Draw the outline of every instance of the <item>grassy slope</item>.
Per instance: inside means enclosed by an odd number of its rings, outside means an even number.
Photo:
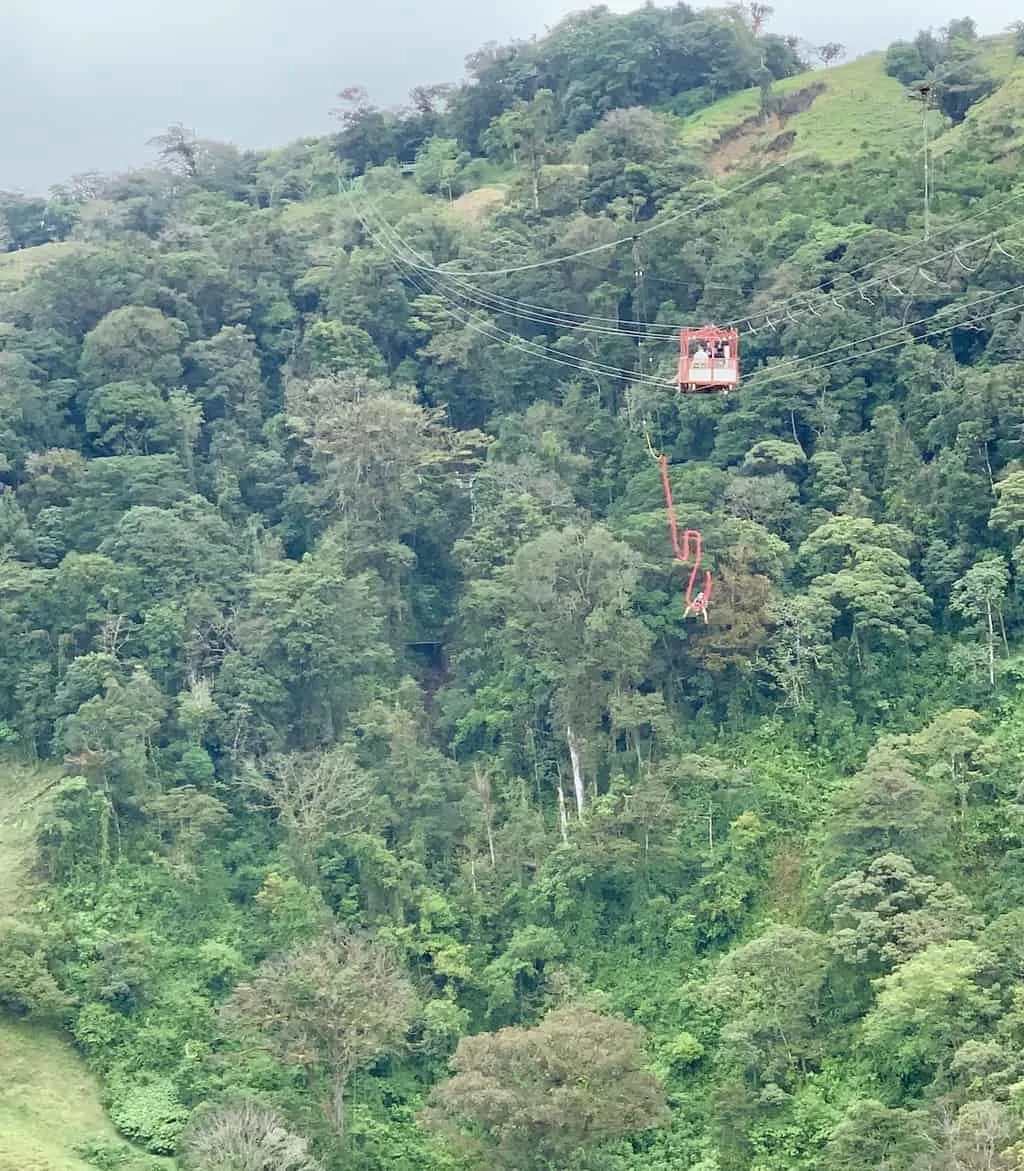
[[[990,156],[993,160],[1011,155],[1024,149],[1024,59],[1016,57],[1012,41],[1008,38],[994,38],[986,44],[986,62],[990,71],[1000,84],[998,89],[987,99],[974,106],[960,126],[949,129],[935,141],[932,154],[939,156],[962,145],[966,138],[980,139],[990,144]]]
[[[0,291],[15,288],[25,280],[34,269],[63,255],[82,250],[84,245],[73,242],[45,244],[12,252],[0,252]]]
[[[889,151],[904,147],[920,134],[920,116],[917,108],[906,98],[904,87],[884,74],[884,54],[872,53],[847,64],[790,77],[774,87],[778,95],[787,95],[821,82],[826,87],[808,109],[788,119],[783,127],[775,118],[765,127],[755,126],[743,135],[749,151],[765,145],[783,131],[795,131],[796,137],[790,151],[809,154],[835,164],[854,157],[868,146]],[[753,89],[740,92],[687,119],[681,135],[684,144],[712,151],[720,136],[759,112],[759,90]]]
[[[506,188],[494,186],[484,186],[467,192],[454,201],[452,207],[456,214],[472,220],[480,219],[488,210],[500,206],[505,202],[507,195]]]
[[[921,107],[907,99],[905,87],[884,73],[885,53],[875,52],[827,70],[818,70],[785,80],[774,87],[779,95],[788,95],[818,82],[826,87],[808,109],[788,119],[784,126],[773,118],[767,127],[754,126],[743,132],[740,140],[721,145],[718,139],[759,113],[759,90],[753,89],[734,94],[686,120],[680,133],[683,144],[727,159],[727,165],[763,148],[784,130],[796,132],[788,152],[806,154],[834,164],[846,162],[868,149],[896,152],[921,149]],[[991,37],[982,42],[986,65],[1000,86],[992,97],[972,109],[964,126],[945,131],[934,145],[937,152],[949,148],[974,127],[991,132],[999,122],[1014,129],[1006,131],[1000,154],[1024,144],[1024,62],[1015,57],[1012,37]]]
[[[71,1048],[59,1038],[29,1026],[0,1022],[0,1171],[88,1171],[90,1165],[73,1153],[76,1147],[88,1143],[121,1145],[102,1109],[96,1084]]]
[[[905,87],[884,74],[884,54],[871,54],[844,66],[819,72],[828,89],[806,111],[793,117],[786,127],[796,131],[796,150],[807,150],[827,162],[842,163],[868,149],[894,153],[918,142],[920,134],[920,109],[907,99]]]
[[[0,917],[12,915],[25,906],[33,893],[29,870],[34,836],[45,806],[45,795],[57,777],[51,770],[33,769],[0,763]]]
[[[88,1143],[120,1143],[102,1109],[97,1085],[71,1046],[54,1034],[0,1017],[0,1171],[88,1171],[89,1165],[74,1154],[74,1147]],[[52,773],[0,765],[0,919],[25,907],[33,896],[27,870],[34,833],[45,804],[45,791],[54,778]]]

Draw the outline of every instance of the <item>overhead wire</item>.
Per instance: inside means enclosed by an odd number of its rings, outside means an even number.
[[[497,312],[546,326],[569,329],[575,329],[622,338],[628,336],[666,340],[676,334],[677,328],[648,323],[641,325],[638,321],[632,325],[620,319],[610,319],[563,314],[559,311],[548,310],[531,312],[523,304],[489,294],[472,286],[463,286],[458,282],[453,282],[456,286],[454,293],[449,286],[449,295],[460,297],[474,307],[487,311]],[[406,263],[422,271],[416,260],[423,258],[386,218],[372,199],[371,204],[384,233],[391,238],[397,251],[407,254]],[[872,287],[885,281],[892,284],[891,276],[887,274],[863,287]],[[428,277],[424,279],[433,280],[436,288],[444,283],[440,277]],[[983,237],[956,247],[969,247],[989,237]],[[939,254],[923,263],[930,263],[949,252]],[[634,241],[634,251],[638,246],[638,241]],[[744,332],[758,332],[753,328]],[[868,301],[860,289],[861,296]]]
[[[1021,289],[1024,285],[1019,285],[999,293],[984,294],[965,305],[946,305],[932,314],[821,350],[814,354],[786,360],[771,367],[748,376],[746,382],[776,381],[806,367],[815,368],[815,359],[833,357],[839,349],[845,350],[887,337],[931,320],[945,312],[963,312],[985,302],[999,298]],[[636,378],[636,373],[595,359],[579,358],[551,352],[550,347],[531,343],[492,326],[489,330],[480,330],[493,340],[504,340],[539,357],[547,357],[581,371],[596,373],[628,380]],[[855,359],[859,354],[850,354],[831,362],[828,366]],[[860,351],[862,356],[890,348],[882,345],[874,350]],[[670,380],[653,379],[653,384],[670,385]],[[912,339],[901,338],[896,344],[901,345]],[[642,381],[651,385],[651,379],[643,376]],[[487,304],[477,304],[477,308],[488,309]],[[395,232],[397,239],[404,242],[399,233]],[[956,328],[956,322],[949,328]]]
[[[984,294],[963,305],[950,304],[913,322],[894,326],[863,338],[836,345],[817,353],[781,362],[750,377],[746,382],[758,386],[791,376],[794,370],[808,368],[819,372],[911,343],[919,343],[967,324],[959,318],[978,305],[995,301],[1024,289],[1023,282],[1005,290]],[[637,345],[637,370],[632,372],[606,364],[553,353],[550,346],[534,344],[494,327],[488,328],[468,314],[457,314],[446,304],[452,300],[451,290],[444,300],[449,313],[483,335],[583,373],[604,374],[622,378],[634,385],[650,384],[663,385],[662,380],[645,378],[643,340],[651,334],[647,329],[643,263],[637,234],[632,238],[634,270],[633,312]],[[696,540],[694,561],[686,589],[684,618],[695,609],[708,621],[707,608],[712,586],[712,574],[705,570],[705,589],[695,598],[690,598],[701,561],[701,534],[695,530],[686,530],[683,549],[679,548],[666,456],[661,456],[660,466],[677,562],[689,563],[689,538]],[[412,269],[416,277],[405,276],[418,289],[444,287],[444,274],[432,280],[415,262],[419,255],[397,230],[393,231],[382,214],[380,220],[391,237],[390,246],[385,245],[384,252],[399,271]],[[905,334],[914,327],[935,319],[947,312],[956,313],[958,320],[909,338]],[[481,291],[456,280],[457,293],[479,308],[490,308]],[[894,341],[840,357],[835,356],[839,350],[847,350],[894,334],[904,335]],[[974,318],[971,324],[975,326],[1012,312],[1019,312],[1022,306],[1017,303]],[[900,296],[906,295],[895,285],[892,272],[865,284],[870,288],[884,282]],[[960,249],[972,245],[961,245],[953,250],[954,259],[966,273],[977,271],[965,265],[959,254]],[[359,221],[377,244],[380,240],[357,210]],[[552,324],[553,313],[547,311],[534,317],[541,322]],[[584,318],[574,327],[593,326],[594,320]],[[614,332],[622,337],[621,323],[616,321]],[[522,307],[512,303],[513,312],[521,315]],[[868,300],[862,287],[857,288],[860,298]],[[915,274],[922,272],[924,264],[917,264]],[[818,358],[832,358],[826,362],[814,362]]]
[[[959,319],[978,305],[995,301],[1024,289],[1023,282],[1005,290],[984,294],[963,305],[949,304],[930,314],[907,324],[905,312],[903,323],[850,342],[840,343],[814,354],[783,361],[750,377],[747,384],[760,385],[793,375],[794,370],[807,368],[820,371],[912,343],[918,343],[968,324]],[[634,273],[633,313],[637,348],[637,369],[633,372],[607,364],[553,352],[550,346],[534,344],[494,326],[487,328],[468,313],[455,313],[449,305],[453,297],[449,283],[448,296],[442,298],[449,313],[486,337],[509,344],[541,358],[584,373],[606,374],[622,378],[634,385],[650,384],[663,385],[662,380],[646,378],[644,370],[644,340],[653,333],[648,327],[645,297],[643,260],[639,245],[640,232],[632,235]],[[539,323],[566,326],[570,317],[575,321],[569,328],[593,330],[596,323],[598,332],[629,336],[618,319],[608,323],[615,326],[614,330],[606,329],[598,319],[581,315],[561,315],[543,307],[539,313],[523,312],[523,306],[504,298],[487,297],[484,290],[479,290],[457,278],[453,280],[434,265],[425,272],[416,261],[423,259],[397,230],[392,231],[384,215],[378,217],[390,237],[390,247],[386,242],[384,250],[389,260],[400,273],[406,268],[405,279],[421,290],[442,287],[447,280],[456,286],[456,294],[485,311],[497,304],[513,315]],[[688,530],[684,535],[684,550],[679,549],[668,472],[667,458],[662,455],[660,463],[676,557],[685,564],[689,561],[688,537],[696,538],[694,563],[687,584],[685,618],[696,605],[707,623],[707,604],[710,597],[712,578],[710,572],[705,571],[705,590],[695,599],[690,598],[701,560],[701,533]],[[892,271],[856,288],[860,297],[872,304],[863,290],[885,284],[900,296],[907,295],[894,283]],[[956,313],[958,320],[908,338],[907,331],[947,313]],[[1018,304],[1003,307],[990,313],[974,317],[971,324],[975,326],[1012,312],[1019,312],[1022,306]],[[835,356],[839,352],[890,336],[895,332],[903,335],[894,341],[840,357]],[[959,252],[969,244],[956,246],[952,251],[954,260],[968,274],[977,270],[964,264]],[[357,208],[357,218],[376,244],[381,242]],[[936,258],[915,265],[915,282],[926,264],[933,263]],[[830,358],[831,362],[814,362],[817,358]],[[991,232],[985,239],[1000,234]],[[1011,258],[997,243],[1000,251]],[[409,268],[417,275],[410,277]],[[774,312],[785,306],[785,301]]]
[[[528,341],[495,325],[483,326],[468,314],[457,318],[493,340],[503,341],[537,356],[580,371],[619,377],[628,380],[637,380],[637,373],[593,358],[582,358],[554,350],[550,346]],[[763,381],[770,374],[772,381],[785,376],[800,368],[814,365],[815,359],[831,357],[839,349],[848,349],[913,327],[933,319],[943,312],[969,310],[981,303],[1007,295],[1024,286],[1016,286],[1000,293],[985,294],[966,305],[958,306],[954,304],[943,306],[933,314],[848,342],[808,355],[783,361],[770,368],[753,373],[748,380]],[[432,276],[423,271],[421,256],[387,220],[375,205],[375,210],[385,233],[391,237],[391,247],[383,246],[383,250],[397,257],[400,271],[402,265],[417,272],[424,280],[430,282]],[[484,291],[473,289],[472,293],[459,290],[459,295],[473,307],[486,311],[493,310],[493,305],[486,299],[475,296]],[[376,233],[359,210],[358,205],[352,200],[357,217],[374,242],[381,246],[380,234]],[[989,239],[1008,229],[1001,229],[976,240],[939,254],[940,257]],[[443,288],[444,282],[436,278],[425,289],[421,281],[413,282],[421,292],[437,291],[439,285]],[[616,328],[597,331],[619,337],[630,336],[617,321]],[[533,319],[545,324],[568,324],[551,320],[547,315]],[[641,382],[664,385],[668,382],[658,379],[651,379],[641,375]],[[857,355],[848,355],[827,364],[832,365],[849,360]],[[892,347],[885,346],[863,352],[865,355]],[[875,284],[887,279],[892,280],[887,276],[876,279]],[[897,344],[905,344],[907,339],[900,339]],[[634,238],[634,251],[639,246]],[[933,259],[922,263],[931,263]],[[956,328],[955,322],[950,328]]]
[[[940,236],[946,235],[957,227],[972,222],[1024,197],[1024,184],[1003,200],[967,215],[954,217],[942,227],[931,231],[928,238],[911,241],[891,255],[864,262],[852,269],[839,271],[836,275],[852,277],[887,260],[904,255]],[[671,287],[696,288],[706,288],[752,296],[749,286],[734,286],[714,282],[686,281],[647,274],[649,281]],[[872,228],[851,242],[861,243],[875,235],[894,235],[889,229]],[[820,287],[816,284],[790,294],[788,298],[796,301],[817,291]],[[599,265],[592,261],[586,261],[606,273],[619,271],[608,265]],[[914,266],[908,265],[904,271],[908,271]],[[1017,260],[1007,254],[1009,259]]]
[[[1024,184],[1011,194],[996,203],[965,216],[957,217],[938,230],[932,230],[927,241],[919,240],[912,241],[888,257],[872,261],[867,261],[849,270],[841,270],[836,275],[852,279],[855,275],[888,259],[894,259],[918,248],[924,243],[928,243],[936,237],[946,235],[958,227],[991,214],[999,209],[1024,198]],[[809,289],[795,292],[781,302],[777,302],[774,307],[776,311],[805,297],[810,293],[818,290],[821,286],[813,286]],[[925,261],[919,262],[922,266],[949,255],[959,249],[973,246],[977,241],[959,245]],[[978,239],[985,240],[1002,229],[997,229]],[[736,323],[749,319],[749,316],[736,319]],[[908,271],[912,266],[907,265],[902,271]],[[760,316],[759,311],[752,316]]]
[[[458,291],[458,295],[478,307],[542,325],[617,336],[627,335],[668,338],[676,333],[676,327],[648,321],[642,329],[619,318],[609,318],[561,310],[503,297],[467,284],[449,271],[434,264],[411,246],[387,219],[374,201],[367,200],[385,232],[393,236],[403,250],[408,251],[410,266],[442,278]],[[826,293],[834,302],[857,294],[867,302],[865,290],[887,285],[900,295],[905,295],[895,286],[893,277],[912,272],[935,283],[923,270],[924,266],[952,255],[964,271],[973,271],[963,264],[958,252],[994,239],[1009,228],[1005,226],[984,235],[934,254],[926,259],[883,274],[869,281],[857,284],[853,290]],[[752,321],[762,315],[769,328],[776,329],[770,318],[789,305],[822,293],[820,284],[809,291],[795,294],[765,309],[730,320],[722,324],[736,326],[745,323],[750,327],[740,333],[758,333]],[[1018,193],[986,210],[965,218],[960,222],[968,222],[1024,196],[1024,187]],[[862,271],[886,258],[860,265],[853,272]],[[804,307],[816,316],[813,304],[809,303]],[[953,230],[954,224],[940,230],[940,234]],[[896,253],[901,254],[920,244],[916,243]],[[634,236],[633,241],[635,247],[640,236]],[[836,275],[850,277],[850,272]]]
[[[990,321],[1024,309],[1024,301],[972,318],[968,321],[958,320],[909,338],[900,338],[886,344],[840,357],[828,362],[815,362],[808,368],[817,371],[825,371],[837,366],[853,362],[893,349],[921,342],[962,327],[973,327],[982,322]],[[745,385],[760,386],[792,374],[792,369],[779,370],[777,365],[760,369],[743,380]],[[999,297],[1024,289],[1023,284],[995,295]],[[928,318],[919,319],[923,322],[939,315],[940,311]],[[804,361],[795,358],[794,362]]]
[[[621,246],[694,215],[752,186],[807,156],[803,154],[797,154],[762,171],[722,193],[660,219],[640,230],[621,237],[563,255],[525,264],[492,269],[471,271],[445,269],[421,257],[428,268],[438,274],[460,278],[480,278],[509,275],[536,270],[583,258]],[[1024,184],[1016,192],[994,205],[980,210],[966,217],[961,217],[936,232],[931,232],[931,237],[948,233],[959,223],[966,223],[986,215],[999,208],[1024,197]],[[919,246],[920,242],[916,241],[895,252],[897,257]],[[871,260],[850,271],[850,276],[869,267],[877,262]],[[729,286],[728,291],[744,291]],[[803,294],[792,294],[795,299]]]
[[[861,338],[839,343],[810,355],[782,360],[771,368],[772,372],[786,370],[813,362],[815,358],[831,356],[838,350],[842,350],[910,329],[914,326],[922,324],[948,311],[964,311],[982,302],[998,299],[1011,293],[1024,290],[1024,281],[1006,290],[983,294],[973,301],[960,305],[952,303],[937,310],[933,313],[904,324],[896,325]],[[761,372],[757,371],[744,381],[753,381]]]
[[[959,260],[958,253],[988,241],[1009,228],[1005,225],[982,236],[956,245],[923,260],[915,261],[865,282],[854,281],[854,289],[824,292],[819,282],[770,305],[768,309],[758,310],[727,321],[723,325],[738,326],[746,323],[751,326],[744,333],[759,332],[751,323],[755,318],[778,313],[801,301],[809,302],[801,307],[816,313],[810,301],[815,295],[825,295],[834,300],[863,294],[863,290],[888,285],[899,295],[907,295],[893,285],[893,277],[911,273],[931,283],[937,283],[922,267],[953,255]],[[566,325],[590,322],[614,323],[620,319],[573,313],[517,299],[506,298],[460,281],[456,274],[432,265],[436,272],[446,274],[447,278],[460,287],[468,289],[511,314],[527,317],[533,314],[561,319]],[[645,274],[647,279],[671,286],[724,290],[745,295],[756,295],[757,290],[706,282],[670,281]],[[853,270],[836,272],[834,279],[852,278],[852,274],[884,263],[892,257],[881,257],[873,261],[866,262]],[[653,331],[676,332],[676,327],[650,323]],[[897,252],[897,256],[920,246],[921,242],[916,242]],[[603,271],[620,271],[602,265]],[[964,223],[978,216],[964,217]],[[951,231],[953,225],[943,230]]]
[[[866,300],[865,292],[887,284],[892,285],[892,277],[914,271],[915,277],[919,274],[931,283],[937,283],[924,272],[925,267],[951,255],[966,272],[976,271],[964,265],[958,254],[962,251],[991,241],[1003,233],[1019,228],[1019,220],[974,239],[961,243],[927,258],[863,282],[854,282],[854,288],[849,290],[824,292],[819,285],[812,290],[812,294],[800,293],[773,304],[765,309],[755,311],[722,323],[727,326],[737,326],[745,322],[749,324],[758,317],[777,316],[790,305],[800,300],[810,300],[810,295],[817,293],[835,301],[857,295]],[[748,333],[759,331],[748,329],[740,332]],[[906,295],[896,288],[898,295]]]
[[[556,351],[550,346],[532,342],[493,325],[484,326],[458,305],[445,310],[469,328],[488,338],[527,352],[533,355],[585,373],[605,375],[643,384],[665,386],[667,381],[638,375],[636,371],[610,365],[596,359],[582,358]],[[430,279],[419,272],[413,275],[407,271],[409,266],[398,251],[377,236],[370,225],[356,212],[368,234],[381,249],[398,272],[422,293],[429,295],[434,290],[432,285],[422,283]]]
[[[912,338],[902,337],[893,342],[836,358],[829,362],[817,362],[815,359],[831,357],[839,349],[846,349],[899,332],[934,319],[945,312],[963,312],[983,302],[994,300],[1024,289],[1024,283],[1000,292],[985,294],[964,305],[948,305],[905,326],[894,326],[848,343],[841,343],[811,355],[791,359],[754,373],[744,380],[748,384],[761,384],[789,376],[796,370],[804,368],[823,370],[947,332],[965,324],[961,319]],[[663,386],[672,384],[672,380],[638,376],[636,372],[592,359],[552,351],[552,347],[530,342],[495,326],[487,327],[473,321],[470,314],[447,309],[457,320],[492,340],[511,345],[546,360],[587,373],[618,377],[635,384]],[[360,221],[370,236],[382,249],[399,272],[405,267],[407,279],[422,292],[428,292],[435,286],[421,282],[430,279],[418,271],[414,278],[407,271],[410,265],[394,247],[380,241],[370,225],[360,216]],[[974,318],[974,322],[986,321],[1024,307],[1015,305]]]
[[[468,328],[490,340],[500,342],[562,366],[586,373],[607,375],[637,381],[635,372],[622,368],[614,367],[589,359],[579,359],[572,355],[552,352],[551,347],[538,345],[497,327],[489,328],[473,319],[472,315],[445,305],[445,312]],[[430,285],[424,285],[419,278],[408,271],[408,261],[404,261],[400,253],[378,237],[343,184],[339,174],[339,191],[348,195],[354,214],[369,238],[381,251],[400,277],[412,284],[421,294],[430,295],[433,290]],[[644,382],[655,383],[650,379],[640,379]]]
[[[441,278],[425,272],[408,258],[418,255],[409,242],[378,214],[380,225],[376,232],[357,209],[356,213],[368,234],[384,250],[392,251],[410,271],[417,273],[419,280],[416,287],[425,292],[444,295],[450,300],[458,297],[474,308],[489,312],[497,312],[541,325],[567,329],[575,329],[625,340],[637,335],[627,322],[620,323],[618,319],[595,319],[599,324],[590,325],[585,322],[559,320],[556,316],[517,312],[501,304],[496,305],[494,298],[479,294],[476,290],[467,292],[447,286]],[[667,340],[677,332],[673,328],[662,340]],[[380,242],[382,238],[390,243],[390,248]],[[606,320],[610,324],[600,324]]]
[[[511,275],[523,272],[533,271],[611,250],[665,228],[671,224],[687,219],[738,192],[749,188],[806,156],[797,154],[761,171],[724,192],[710,197],[692,206],[670,214],[641,229],[612,241],[608,241],[556,257],[550,257],[544,260],[502,268],[476,271],[461,271],[454,275],[464,278],[474,278]],[[430,268],[445,275],[452,275],[447,271],[431,264]]]
[[[678,327],[649,322],[641,329],[617,318],[608,318],[573,313],[502,297],[450,279],[449,284],[464,298],[489,309],[526,320],[570,329],[577,328],[593,332],[618,335],[636,332],[648,337],[655,335],[666,339],[676,335]],[[894,277],[908,273],[919,274],[929,283],[936,283],[934,278],[923,271],[924,267],[952,255],[964,272],[977,271],[967,267],[959,256],[960,252],[994,240],[1003,233],[1015,229],[1018,225],[1014,223],[903,267],[858,284],[852,289],[823,294],[820,287],[813,290],[835,302],[857,296],[868,302],[866,291],[887,286],[900,296],[908,295],[894,284]],[[813,315],[818,316],[810,295],[801,295],[772,305],[765,309],[722,322],[723,326],[737,327],[746,322],[749,328],[740,330],[741,335],[760,332],[751,322],[763,316],[769,324],[771,318],[799,299],[808,302],[803,307]],[[791,310],[786,319],[793,321]]]
[[[397,247],[413,259],[406,262],[429,279],[459,290],[459,295],[478,304],[521,319],[568,328],[584,328],[594,323],[590,331],[620,335],[631,332],[629,324],[618,317],[613,318],[572,312],[510,299],[466,284],[453,275],[429,263],[423,263],[426,259],[401,234],[395,226],[388,221],[377,204],[364,196],[363,201],[373,212],[382,232],[394,241]],[[669,337],[677,333],[676,327],[654,323],[654,328]]]

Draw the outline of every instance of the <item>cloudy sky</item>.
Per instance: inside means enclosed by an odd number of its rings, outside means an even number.
[[[152,157],[146,141],[177,120],[206,136],[253,147],[271,146],[330,129],[335,93],[348,84],[364,84],[380,104],[400,100],[415,84],[459,79],[465,55],[487,41],[539,34],[567,12],[587,5],[569,0],[205,0],[0,0],[0,188],[39,191],[79,171],[114,170],[144,163]],[[812,41],[841,40],[856,54],[971,11],[983,32],[996,32],[1022,14],[1014,0],[950,0],[870,0],[842,6],[815,0],[776,0],[772,31],[796,33]],[[611,8],[624,12],[636,6],[635,0],[609,0]]]

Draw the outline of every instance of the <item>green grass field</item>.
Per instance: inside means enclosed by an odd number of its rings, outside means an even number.
[[[101,1107],[97,1086],[71,1047],[58,1037],[27,1025],[0,1020],[0,1171],[88,1171],[90,1164],[74,1152],[87,1144],[122,1145]]]
[[[870,147],[893,151],[915,142],[920,133],[920,109],[907,99],[904,87],[884,74],[884,54],[872,53],[844,65],[802,74],[777,83],[775,91],[783,97],[820,82],[825,88],[805,111],[790,117],[782,127],[774,118],[767,127],[753,126],[744,136],[748,150],[765,146],[783,130],[796,132],[790,151],[813,156],[831,163],[843,163]],[[719,136],[759,113],[759,90],[753,89],[737,93],[686,120],[681,134],[683,144],[713,151]]]
[[[835,164],[846,162],[868,149],[896,152],[921,149],[921,107],[908,99],[905,87],[884,73],[885,54],[877,51],[844,64],[787,78],[773,88],[784,97],[818,82],[826,87],[803,112],[790,117],[783,128],[775,119],[765,127],[754,125],[737,140],[721,145],[719,138],[759,113],[759,91],[754,89],[736,93],[684,121],[681,131],[681,144],[724,156],[731,163],[762,149],[783,130],[796,132],[788,152],[808,155]],[[991,137],[1002,153],[1024,146],[1024,82],[1024,63],[1016,56],[1012,37],[1000,36],[982,40],[982,54],[989,70],[1000,86],[996,93],[970,111],[965,125],[940,132],[934,147],[938,153],[953,148],[963,136],[977,130]],[[943,117],[936,112],[932,121],[941,122]]]
[[[11,252],[0,252],[0,292],[12,290],[22,284],[35,269],[63,255],[67,255],[83,249],[86,245],[70,242],[44,244]]]
[[[996,45],[986,57],[990,71],[1000,82],[999,88],[988,98],[970,109],[964,122],[959,126],[950,128],[935,141],[932,152],[938,156],[957,148],[968,138],[983,139],[987,146],[987,157],[993,161],[1024,149],[1024,59],[1017,58],[1011,48],[1008,55],[1005,45]]]
[[[91,1165],[75,1152],[92,1144],[112,1148],[125,1146],[102,1110],[98,1086],[72,1046],[55,1033],[0,1016],[0,1171],[87,1171]],[[46,795],[58,773],[0,763],[0,920],[27,908],[34,896],[30,870],[33,837],[46,806]],[[131,1163],[125,1163],[121,1171],[132,1171]]]
[[[918,143],[921,135],[920,108],[907,98],[905,87],[884,73],[884,55],[870,54],[846,65],[820,71],[816,76],[826,84],[826,89],[807,110],[791,119],[786,128],[796,131],[794,150],[807,152],[830,163],[842,163],[869,149],[895,152]]]

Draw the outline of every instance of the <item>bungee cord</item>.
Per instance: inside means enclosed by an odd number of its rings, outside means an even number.
[[[364,215],[349,190],[345,190],[363,230],[404,280],[424,295],[438,296],[446,313],[486,339],[582,374],[620,379],[633,386],[666,387],[675,381],[645,374],[645,342],[664,342],[677,332],[674,328],[647,321],[643,258],[639,246],[640,232],[605,246],[614,247],[631,239],[634,270],[633,322],[556,310],[486,292],[426,260],[370,199],[370,213]],[[1023,308],[1019,302],[981,314],[972,311],[1024,290],[1024,281],[1001,291],[983,293],[963,304],[949,303],[908,323],[910,297],[901,323],[849,341],[840,342],[811,354],[778,361],[744,378],[744,385],[759,387],[808,371],[821,372],[940,335],[963,326],[975,327]],[[638,362],[633,370],[594,359],[559,352],[547,344],[530,341],[501,328],[487,316],[495,312],[544,327],[636,341]],[[649,452],[659,464],[674,560],[690,568],[684,596],[683,619],[695,616],[709,623],[708,610],[714,584],[711,572],[704,568],[703,587],[695,592],[702,563],[703,541],[699,530],[687,529],[680,534],[673,501],[667,455],[655,453],[645,425],[644,434]],[[972,274],[995,250],[1016,262],[999,239],[1015,225],[1009,225],[900,269],[886,271],[845,291],[827,293],[834,304],[855,294],[873,307],[866,291],[880,289],[908,297],[895,281],[904,271],[914,270],[910,290],[919,279],[939,283],[924,267],[950,256],[963,273]],[[818,316],[809,296],[796,294],[772,306],[771,313],[793,322],[791,307],[798,298],[807,301],[806,310]],[[988,254],[972,268],[964,263],[960,252],[988,242]],[[777,329],[764,310],[727,324],[747,323],[746,333],[757,333],[751,319],[763,315],[770,328]],[[909,331],[951,314],[957,319],[915,335]],[[867,270],[867,263],[852,272]]]

